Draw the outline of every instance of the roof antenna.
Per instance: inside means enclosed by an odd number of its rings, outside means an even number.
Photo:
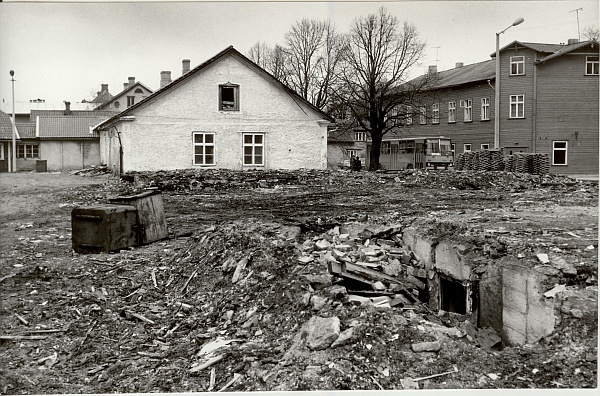
[[[579,23],[579,19],[578,15],[579,11],[581,11],[584,9],[581,7],[575,10],[569,11],[572,12],[576,12],[577,16],[578,30],[578,41],[581,41],[580,32]]]
[[[437,47],[431,47],[436,49],[436,69],[438,65],[438,52],[439,48],[442,48],[439,46],[435,46]]]

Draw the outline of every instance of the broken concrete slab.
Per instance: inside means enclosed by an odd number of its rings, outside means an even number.
[[[326,318],[318,316],[312,316],[305,325],[304,330],[307,335],[307,346],[312,350],[321,350],[326,349],[340,336],[340,320],[336,317],[330,317]]]
[[[411,344],[411,349],[415,352],[438,352],[441,348],[441,341],[437,340],[436,341],[426,342],[415,343]]]
[[[340,333],[340,334],[336,340],[331,344],[331,348],[334,348],[348,344],[351,342],[354,336],[355,327],[349,327],[349,328]]]

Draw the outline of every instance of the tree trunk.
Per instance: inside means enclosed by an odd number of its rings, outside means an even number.
[[[370,152],[369,171],[377,171],[380,167],[379,159],[380,155],[382,136],[382,134],[374,131],[371,131],[371,145]]]

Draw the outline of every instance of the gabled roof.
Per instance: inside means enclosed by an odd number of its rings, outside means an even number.
[[[17,130],[22,138],[36,138],[35,134],[36,124],[35,122],[29,122],[25,123],[16,123]]]
[[[498,52],[517,47],[525,47],[541,53],[548,54],[545,58],[539,59],[538,62],[542,62],[555,57],[589,45],[599,45],[595,40],[579,42],[571,44],[558,44],[536,43],[521,42],[516,40],[501,48]],[[489,55],[495,59],[495,52]]]
[[[438,72],[432,82],[427,85],[427,90],[447,88],[460,85],[490,80],[495,80],[495,60],[489,60],[477,63],[454,68],[449,70]],[[417,83],[426,76],[420,76],[408,83]]]
[[[0,139],[4,140],[11,139],[12,139],[12,121],[11,116],[1,111],[0,112]],[[18,130],[17,132],[17,139],[20,139],[20,136],[18,134]]]
[[[40,117],[39,120],[38,130],[39,138],[41,139],[88,138],[96,138],[99,136],[97,132],[91,133],[91,128],[106,119],[106,117],[96,117],[86,116],[88,117],[66,116],[58,117]]]
[[[154,92],[148,87],[142,83],[138,81],[124,89],[120,92],[115,95],[109,100],[108,100],[97,107],[97,109],[101,109],[105,106],[114,101],[124,96],[128,93],[132,91],[135,87],[141,87],[147,90],[150,94]]]
[[[197,73],[200,72],[219,60],[230,54],[234,54],[258,71],[268,76],[292,97],[296,101],[300,101],[318,113],[322,115],[324,119],[333,122],[332,118],[303,98],[272,75],[235,49],[233,46],[229,46],[210,59],[192,69],[178,78],[153,93],[139,102],[116,114],[107,120],[96,126],[96,130],[101,128],[109,124],[130,113],[140,106],[155,100],[158,97],[178,86]]]
[[[70,115],[65,115],[65,109],[61,110],[31,110],[30,117],[30,121],[35,122],[38,116],[43,117],[102,117],[105,119],[115,114],[115,111],[103,110],[71,110]]]
[[[96,97],[90,102],[93,103],[97,103],[102,104],[108,102],[113,99],[113,95],[108,92],[109,91],[100,91]]]

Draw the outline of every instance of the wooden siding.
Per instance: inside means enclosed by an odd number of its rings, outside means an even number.
[[[427,111],[431,118],[431,104],[439,102],[440,112],[440,124],[432,124],[430,118],[426,125],[419,124],[419,116],[413,116],[413,126],[402,128],[400,134],[407,137],[414,136],[443,136],[451,139],[455,147],[455,155],[463,152],[463,145],[467,143],[472,145],[472,150],[479,150],[482,144],[489,144],[489,148],[493,147],[494,139],[494,90],[486,81],[431,93],[433,99],[428,100]],[[472,122],[464,122],[464,108],[460,108],[460,100],[472,100]],[[489,120],[481,121],[481,100],[484,96],[490,99],[489,114]],[[448,104],[451,100],[456,102],[456,122],[448,123]]]
[[[536,56],[533,50],[525,48],[520,48],[516,50],[512,49],[507,49],[500,54],[500,112],[500,147],[526,147],[531,148],[532,144],[531,139],[531,133],[533,126],[533,91],[534,71]],[[524,95],[524,118],[518,119],[510,118],[510,95]],[[516,56],[525,56],[525,74],[512,76],[510,74],[511,57]]]
[[[552,155],[552,141],[568,141],[568,166],[553,166],[552,171],[558,173],[598,173],[599,121],[599,80],[598,76],[585,75],[586,54],[575,55],[567,54],[542,64],[538,64],[537,119],[536,147],[538,152],[546,152]]]

